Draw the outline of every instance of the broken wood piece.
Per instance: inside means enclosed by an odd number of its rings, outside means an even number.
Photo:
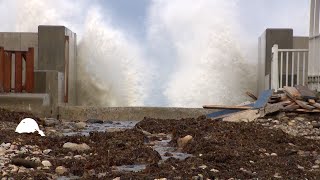
[[[255,120],[261,116],[258,109],[249,109],[251,110],[246,110],[238,112],[239,113],[234,113],[228,116],[223,118],[222,120],[224,121],[231,122],[251,122]]]
[[[292,90],[293,92],[292,87],[290,87],[286,89],[287,86],[285,86],[285,91],[288,97],[298,104],[299,106],[305,109],[311,110],[315,108],[314,107],[309,105],[308,104],[308,103],[303,101],[297,100],[296,99],[292,94],[287,91],[287,89],[291,89],[291,92]]]
[[[287,101],[280,101],[282,102],[284,106],[291,105],[289,104],[296,103],[290,100],[285,100]]]
[[[285,92],[289,93],[293,98],[297,99],[301,98],[301,95],[298,90],[294,87],[285,86],[284,88]]]
[[[315,104],[317,102],[313,99],[308,99],[308,102],[311,104]]]
[[[299,104],[298,106],[294,101],[293,103],[283,108],[283,110],[290,111],[292,111],[300,108]]]
[[[254,100],[255,100],[259,99],[252,93],[248,91],[245,93]]]
[[[306,100],[309,99],[317,99],[315,92],[309,89],[308,87],[300,85],[296,85],[295,87],[299,92],[301,97]]]
[[[308,103],[303,101],[298,100],[294,101],[300,106],[305,109],[311,110],[315,108],[316,107],[312,106],[308,105]]]
[[[232,106],[216,105],[204,105],[203,108],[208,109],[241,109],[239,110],[243,109],[243,110],[247,109],[251,109],[253,107],[247,106]]]
[[[315,107],[319,109],[320,109],[320,103],[315,103],[311,105]]]

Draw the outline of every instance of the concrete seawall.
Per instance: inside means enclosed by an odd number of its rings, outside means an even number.
[[[58,111],[59,113],[59,119],[71,121],[85,121],[88,119],[114,120],[141,120],[145,117],[149,117],[163,119],[176,119],[196,117],[217,111],[218,110],[211,110],[199,108],[187,108],[165,107],[93,107],[71,106],[60,106]]]

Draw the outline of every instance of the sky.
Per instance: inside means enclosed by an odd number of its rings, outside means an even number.
[[[257,37],[267,28],[294,28],[294,35],[303,36],[308,35],[309,15],[309,0],[238,0],[238,13],[241,24],[249,35]],[[128,28],[132,29],[131,33],[138,38],[144,38],[147,21],[147,16],[148,8],[152,0],[137,0],[133,1],[127,0],[108,0],[104,1],[99,1],[103,6],[111,10],[111,13],[114,19],[114,23],[124,28]]]

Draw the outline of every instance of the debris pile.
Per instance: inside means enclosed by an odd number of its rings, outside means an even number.
[[[316,93],[305,86],[298,85],[294,87],[286,86],[274,92],[274,90],[266,90],[262,92],[258,99],[251,93],[247,91],[247,95],[256,101],[253,103],[248,103],[244,105],[234,106],[207,105],[203,106],[203,108],[212,109],[224,109],[224,110],[212,113],[207,115],[208,118],[213,119],[222,119],[223,121],[240,122],[250,122],[271,113],[282,111],[313,113],[320,113],[320,100]]]

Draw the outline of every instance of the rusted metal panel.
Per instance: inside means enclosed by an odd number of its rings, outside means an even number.
[[[4,92],[10,92],[11,88],[11,77],[12,61],[12,56],[11,52],[7,52],[6,54],[5,52],[4,70]]]
[[[26,82],[25,86],[26,88],[26,92],[31,93],[33,92],[34,86],[34,48],[29,48],[27,53],[26,66]]]
[[[5,68],[4,64],[5,56],[4,52],[4,48],[2,47],[0,47],[0,93],[4,92],[4,66]]]
[[[22,53],[20,52],[15,52],[15,92],[22,92]]]

